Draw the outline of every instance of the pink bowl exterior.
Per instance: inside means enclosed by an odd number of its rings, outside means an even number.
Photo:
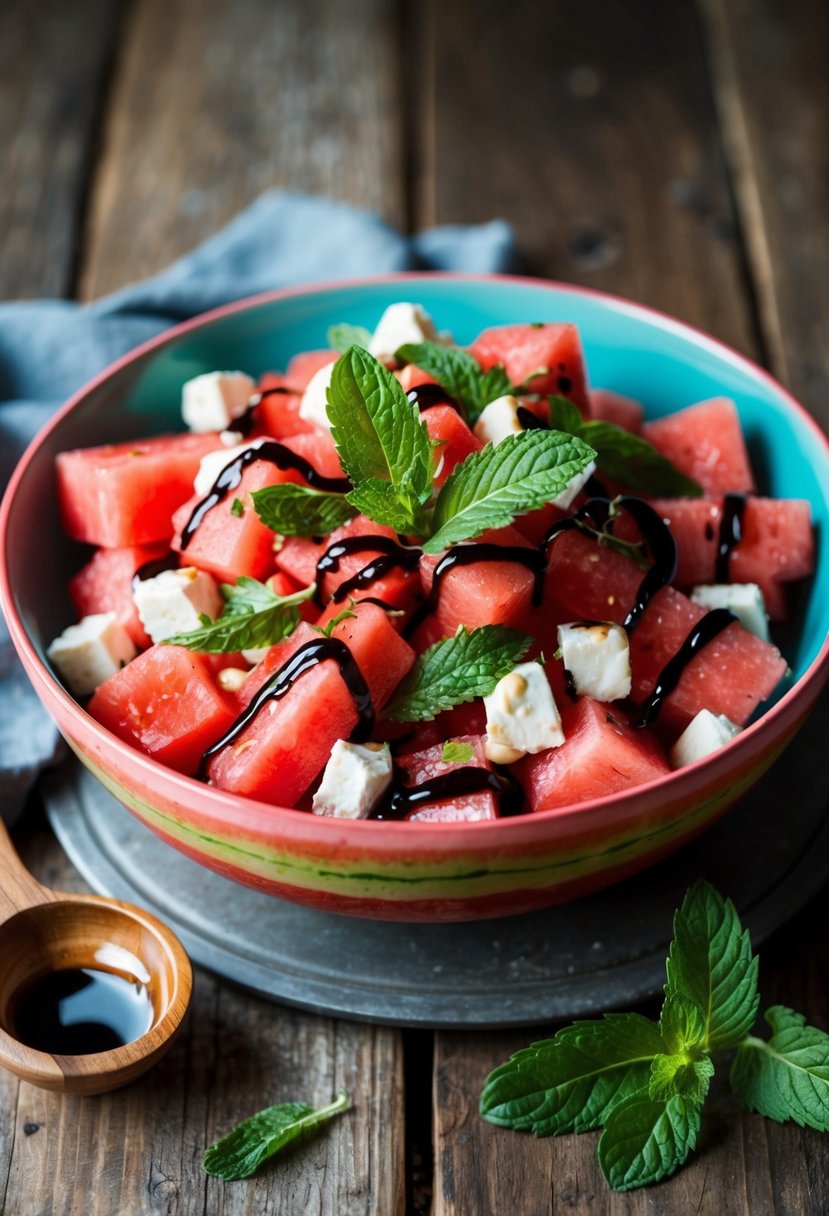
[[[288,290],[244,301],[175,328],[119,361],[72,398],[28,449],[15,472],[0,510],[0,534],[4,539],[0,576],[0,597],[13,641],[37,694],[82,762],[120,802],[156,833],[185,854],[226,877],[271,894],[329,911],[390,920],[425,921],[464,920],[518,913],[576,897],[616,881],[666,855],[709,825],[761,777],[795,734],[829,676],[829,639],[805,675],[756,723],[713,756],[662,779],[606,799],[488,823],[410,825],[361,821],[343,822],[236,797],[170,770],[132,749],[102,728],[70,697],[41,660],[18,613],[9,581],[5,544],[15,492],[40,443],[89,392],[135,358],[182,333],[230,313],[297,292]],[[756,375],[767,378],[763,372],[723,346],[723,354],[750,367]],[[776,384],[796,412],[803,409]],[[407,283],[419,276],[393,276]],[[823,434],[811,423],[823,446]]]

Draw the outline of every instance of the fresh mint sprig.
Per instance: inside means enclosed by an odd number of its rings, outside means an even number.
[[[730,1076],[732,1089],[748,1108],[781,1122],[788,1120],[829,1132],[829,1034],[807,1025],[801,1015],[783,1006],[774,1006],[764,1015],[773,1032],[770,1041],[750,1035],[758,1008],[757,961],[733,904],[702,880],[688,891],[676,917],[668,961],[664,1003],[658,1023],[634,1013],[605,1015],[603,1020],[578,1022],[519,1052],[489,1075],[480,1100],[480,1115],[496,1125],[545,1136],[602,1129],[597,1151],[600,1166],[611,1188],[626,1191],[662,1180],[682,1165],[696,1144],[702,1109],[715,1068],[711,1053],[737,1048]]]
[[[578,437],[595,449],[597,470],[630,490],[656,497],[700,497],[703,492],[699,483],[684,474],[645,439],[609,422],[601,420],[584,420],[576,406],[565,397],[551,396],[549,400],[549,418],[551,427]]]
[[[335,324],[329,327],[327,331],[327,341],[330,348],[340,353],[344,353],[352,346],[358,346],[367,350],[372,336],[371,331],[364,327],[343,322]]]
[[[220,589],[226,603],[220,616],[214,622],[206,618],[199,629],[173,635],[165,640],[165,644],[179,645],[195,651],[214,653],[232,653],[246,649],[264,648],[275,644],[291,634],[299,623],[300,615],[299,606],[313,597],[315,589],[314,584],[289,596],[278,596],[266,585],[251,577],[241,576],[235,585],[223,584]]]
[[[396,351],[396,358],[403,363],[412,363],[435,379],[445,391],[462,406],[470,427],[474,424],[483,408],[492,401],[514,390],[503,366],[499,364],[484,372],[474,357],[455,347],[427,341],[420,343],[405,344]]]
[[[250,1177],[269,1159],[300,1136],[306,1135],[349,1108],[351,1104],[348,1092],[341,1089],[332,1103],[322,1108],[315,1108],[304,1103],[289,1103],[272,1106],[261,1111],[237,1125],[233,1130],[209,1146],[203,1156],[203,1168],[206,1173],[226,1181],[238,1180]]]
[[[291,483],[281,483],[254,491],[251,495],[255,511],[262,522],[270,529],[285,536],[311,536],[326,535],[355,515],[356,509],[343,494],[316,490],[310,487]]]
[[[470,631],[461,625],[453,637],[443,639],[430,647],[418,658],[414,666],[398,687],[384,711],[385,717],[402,722],[428,721],[444,710],[489,694],[504,675],[508,674],[527,652],[532,643],[532,637],[519,631],[498,625],[485,625]]]

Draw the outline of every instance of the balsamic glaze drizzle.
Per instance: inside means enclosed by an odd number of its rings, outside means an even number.
[[[374,552],[382,555],[367,565],[354,576],[342,583],[332,597],[333,602],[339,603],[356,590],[370,585],[392,569],[397,568],[409,571],[416,570],[422,553],[419,548],[405,546],[389,537],[381,535],[361,535],[344,538],[329,545],[317,562],[315,578],[315,602],[321,604],[322,582],[326,573],[338,571],[343,557],[359,552]]]
[[[642,706],[640,716],[634,725],[641,727],[647,726],[657,717],[667,696],[675,690],[684,671],[693,658],[720,633],[737,619],[728,609],[718,608],[709,612],[693,627],[680,648],[660,672],[653,690]]]
[[[543,429],[550,429],[549,425],[542,420],[534,413],[525,406],[519,406],[516,412],[516,419],[524,430]]]
[[[459,413],[463,413],[460,403],[439,384],[431,383],[425,383],[409,390],[406,394],[407,398],[413,405],[417,405],[421,412],[439,405],[447,405]]]
[[[742,524],[748,496],[741,493],[727,493],[724,497],[717,542],[717,552],[715,570],[715,583],[726,583],[729,579],[730,557],[733,549],[742,541]]]
[[[195,507],[181,534],[181,551],[185,550],[208,511],[224,500],[230,492],[239,486],[245,469],[259,461],[271,463],[281,470],[293,470],[300,474],[310,487],[332,493],[347,493],[352,487],[348,478],[329,478],[322,475],[305,459],[283,444],[273,440],[267,440],[255,448],[247,448],[241,452],[222,469],[208,493]]]
[[[320,663],[330,659],[336,662],[348,691],[353,699],[359,719],[350,737],[351,741],[363,742],[369,738],[374,727],[375,715],[369,688],[350,649],[340,639],[320,637],[304,644],[263,684],[246,708],[224,735],[203,752],[197,776],[200,780],[207,780],[209,760],[236,740],[253,721],[268,702],[281,700],[301,677]]]
[[[165,556],[145,562],[136,570],[133,576],[133,584],[151,579],[166,571],[179,568],[179,555],[172,551]]]
[[[511,773],[491,771],[480,767],[467,766],[449,772],[413,787],[394,785],[386,799],[368,817],[380,820],[400,820],[424,804],[489,791],[493,792],[499,799],[502,815],[508,816],[521,813],[523,802],[523,790]]]
[[[404,636],[410,636],[437,604],[442,580],[453,568],[484,562],[506,561],[520,563],[533,572],[534,580],[532,603],[536,605],[540,604],[543,592],[543,582],[546,569],[546,559],[542,550],[517,546],[505,546],[487,542],[475,542],[451,548],[441,557],[434,569],[431,588],[429,594],[413,615],[404,632]]]

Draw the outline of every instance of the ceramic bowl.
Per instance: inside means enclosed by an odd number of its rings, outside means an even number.
[[[761,369],[706,335],[627,301],[559,285],[511,278],[410,275],[277,292],[233,305],[178,327],[120,360],[72,398],[29,448],[15,472],[2,506],[0,592],[12,637],[35,689],[78,757],[118,799],[169,844],[231,879],[317,908],[384,919],[440,921],[516,913],[568,899],[619,879],[669,853],[709,824],[757,780],[791,739],[829,674],[829,494],[829,446],[803,409]],[[244,799],[181,776],[125,745],[91,719],[58,682],[44,657],[45,646],[72,620],[65,584],[86,553],[64,539],[59,525],[53,468],[58,451],[179,429],[180,385],[195,374],[220,367],[241,367],[253,374],[283,366],[294,352],[324,346],[328,324],[344,320],[372,327],[386,305],[400,299],[418,300],[463,344],[488,325],[531,320],[576,322],[581,330],[592,383],[641,399],[654,417],[713,395],[727,394],[737,401],[755,469],[766,494],[811,499],[817,528],[818,569],[781,644],[795,674],[784,692],[759,720],[713,756],[654,782],[599,801],[493,822],[418,825],[329,819]]]

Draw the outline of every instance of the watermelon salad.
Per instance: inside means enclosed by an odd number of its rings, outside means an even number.
[[[387,309],[372,332],[344,323],[329,331],[330,349],[297,353],[282,373],[212,372],[182,385],[184,432],[62,453],[56,458],[60,508],[68,535],[95,548],[68,586],[78,619],[47,650],[54,669],[95,719],[125,742],[173,769],[231,792],[300,812],[354,819],[466,822],[536,812],[612,795],[700,759],[735,738],[787,677],[787,663],[771,639],[769,624],[786,620],[792,587],[812,572],[814,553],[809,503],[761,496],[733,402],[721,396],[648,422],[640,402],[590,385],[579,335],[572,323],[531,323],[488,328],[463,350],[416,304],[402,302]]]

